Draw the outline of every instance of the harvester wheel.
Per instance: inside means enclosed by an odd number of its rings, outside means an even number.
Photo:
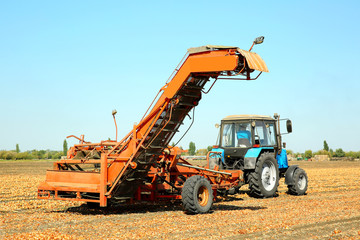
[[[196,175],[187,179],[182,189],[182,202],[185,212],[192,214],[202,214],[208,212],[212,206],[213,202],[213,191],[210,182],[202,176]]]
[[[265,152],[259,158],[256,164],[255,170],[248,175],[248,181],[250,190],[248,194],[252,197],[260,198],[264,198],[275,197],[279,183],[279,173],[277,161],[274,157],[273,153]]]
[[[293,175],[294,185],[288,185],[288,193],[292,195],[304,195],[306,192],[308,185],[308,178],[306,173],[303,169],[299,168],[297,168],[294,173]]]

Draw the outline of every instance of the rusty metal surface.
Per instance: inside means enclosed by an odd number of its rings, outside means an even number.
[[[237,50],[239,53],[245,57],[249,67],[252,69],[257,70],[263,72],[269,72],[269,71],[264,61],[257,53],[253,52],[251,52],[238,48]]]

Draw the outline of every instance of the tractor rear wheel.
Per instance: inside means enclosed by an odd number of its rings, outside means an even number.
[[[210,182],[202,176],[196,175],[187,179],[182,189],[182,202],[185,212],[192,214],[200,214],[209,212],[210,208],[212,207],[213,201],[213,191]]]
[[[304,195],[306,192],[308,185],[308,178],[306,173],[303,169],[299,168],[297,168],[294,173],[293,175],[293,179],[294,185],[288,185],[288,193],[292,195]]]
[[[275,197],[279,183],[279,172],[278,165],[273,153],[266,152],[261,155],[257,161],[256,165],[255,170],[248,175],[248,181],[250,190],[248,194],[252,197],[260,198],[264,198]]]

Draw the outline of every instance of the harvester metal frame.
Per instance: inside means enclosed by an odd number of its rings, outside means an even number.
[[[244,179],[242,170],[219,171],[193,166],[180,157],[181,151],[176,147],[169,147],[169,143],[187,115],[200,101],[202,92],[206,93],[211,90],[213,84],[207,92],[203,92],[204,86],[212,78],[216,80],[221,78],[232,79],[231,76],[244,75],[246,80],[253,80],[249,75],[255,70],[262,72],[268,70],[263,60],[255,53],[243,50],[236,47],[229,47],[208,45],[198,48],[191,48],[181,61],[167,82],[159,91],[143,117],[123,139],[119,141],[108,140],[97,143],[86,142],[83,135],[79,138],[71,135],[79,140],[79,144],[74,145],[67,153],[67,158],[54,163],[54,169],[47,171],[45,182],[41,183],[38,189],[38,198],[89,202],[98,203],[102,207],[108,206],[108,200],[128,201],[141,200],[157,201],[161,199],[181,199],[181,190],[187,179],[195,175],[203,176],[211,185],[212,189],[226,189],[243,184]],[[89,169],[89,165],[94,167]]]

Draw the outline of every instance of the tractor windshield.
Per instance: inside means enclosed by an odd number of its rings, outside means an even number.
[[[257,121],[256,120],[255,133],[255,141],[257,141],[258,140],[261,146],[272,146],[276,145],[276,134],[274,124],[273,122]]]
[[[246,148],[251,147],[252,143],[251,130],[251,126],[250,122],[242,122],[238,123],[227,123],[223,124],[222,128],[221,141],[221,146],[224,147],[235,147]]]

